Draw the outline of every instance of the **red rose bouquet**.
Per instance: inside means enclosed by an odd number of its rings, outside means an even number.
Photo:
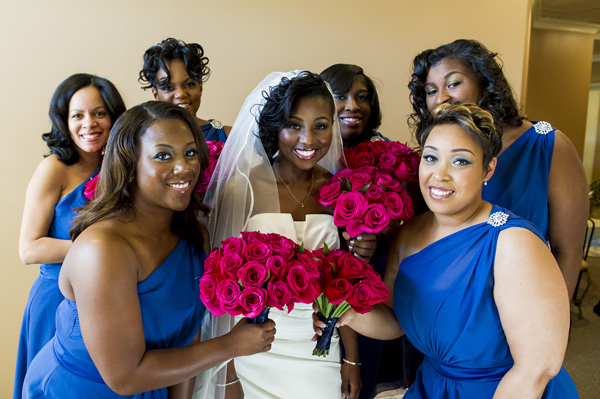
[[[94,196],[98,180],[100,174],[98,173],[97,175],[87,181],[86,182],[84,186],[84,190],[83,194],[86,199],[91,200],[95,197]]]
[[[277,234],[264,234],[257,232],[242,232],[242,238],[229,238],[221,243],[222,247],[213,250],[204,262],[204,274],[200,279],[200,298],[210,312],[216,317],[226,313],[232,316],[241,315],[252,319],[257,325],[267,320],[269,307],[275,307],[283,311],[285,305],[289,313],[293,308],[295,303],[312,303],[319,294],[317,281],[320,275],[317,261],[305,253],[303,249],[291,240]]]
[[[317,282],[319,286],[316,290],[321,293],[314,302],[318,309],[318,318],[327,325],[322,334],[318,339],[313,355],[324,357],[328,355],[332,335],[338,318],[350,308],[361,314],[370,311],[371,306],[388,300],[390,294],[377,272],[366,262],[345,251],[339,250],[328,251],[326,247],[315,254],[320,260],[319,264],[321,273]]]
[[[213,141],[206,141],[207,146],[209,151],[209,165],[207,169],[203,173],[200,177],[197,184],[197,191],[202,197],[206,193],[210,180],[215,169],[220,155],[222,151],[224,144],[223,142]]]
[[[345,228],[352,238],[364,233],[379,233],[394,220],[402,222],[411,219],[414,215],[411,199],[402,185],[403,181],[417,180],[420,157],[407,146],[397,142],[375,141],[377,142],[362,143],[345,151],[348,168],[339,172],[320,188],[316,198],[318,202],[325,206],[334,206],[334,222],[336,226]]]

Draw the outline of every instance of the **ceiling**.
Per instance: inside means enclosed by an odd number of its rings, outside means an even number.
[[[600,25],[600,0],[541,0],[541,16],[544,17],[575,21]]]

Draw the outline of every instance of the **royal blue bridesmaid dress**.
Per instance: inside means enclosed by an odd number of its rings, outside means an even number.
[[[196,252],[193,246],[184,239],[180,239],[176,247],[159,267],[145,280],[137,285],[147,350],[181,347],[188,345],[199,329],[205,309],[199,297],[198,278],[202,275],[205,252]],[[56,322],[57,329],[54,338],[40,351],[31,364],[26,376],[23,389],[23,399],[41,398],[72,399],[80,398],[95,399],[106,398],[167,399],[167,388],[155,390],[132,396],[122,396],[117,394],[106,385],[86,349],[79,323],[77,304],[65,298],[58,308]]]
[[[13,395],[13,399],[21,398],[22,385],[29,365],[35,356],[54,335],[55,331],[55,316],[57,308],[64,298],[58,287],[58,277],[62,263],[40,264],[40,274],[36,279],[30,291],[23,318],[18,348]],[[48,237],[65,240],[70,240],[69,231],[77,214],[76,209],[83,207],[88,200],[84,197],[85,183],[97,175],[99,168],[89,178],[64,197],[56,204],[54,216],[48,232]]]
[[[205,138],[205,140],[210,141],[226,142],[227,138],[223,123],[217,120],[211,119],[210,118],[209,123],[200,126],[202,132]]]
[[[473,399],[492,398],[501,379],[514,364],[493,296],[494,284],[494,262],[498,235],[502,230],[513,227],[520,227],[530,230],[543,240],[541,234],[535,226],[505,209],[494,206],[488,222],[472,226],[440,239],[415,254],[404,259],[400,266],[394,285],[394,311],[410,342],[426,356],[418,370],[416,379],[411,385],[404,399]],[[559,374],[549,382],[542,397],[546,399],[565,399],[578,398],[577,391],[568,373],[562,367]]]

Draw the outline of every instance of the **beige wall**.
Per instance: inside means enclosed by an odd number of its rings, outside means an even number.
[[[530,51],[527,87],[527,102],[525,112],[528,118],[532,120],[545,120],[550,122],[569,137],[582,158],[585,139],[587,107],[589,92],[593,53],[594,35],[545,29],[532,29],[530,41]]]
[[[417,52],[460,38],[475,38],[501,54],[506,66],[506,72],[517,93],[520,93],[528,22],[528,1],[518,0],[473,2],[469,0],[414,2],[383,0],[365,1],[309,0],[292,2],[276,0],[239,1],[161,0],[108,0],[101,2],[54,0],[24,0],[1,2],[0,46],[2,86],[0,127],[5,149],[2,157],[1,238],[0,298],[2,327],[0,335],[0,398],[11,395],[15,355],[21,319],[29,289],[37,273],[37,266],[22,266],[18,256],[18,236],[26,185],[46,149],[40,137],[49,127],[47,112],[49,101],[56,86],[69,75],[76,72],[91,72],[111,79],[121,91],[129,106],[151,98],[150,94],[142,92],[136,80],[144,49],[169,36],[202,43],[209,58],[213,73],[205,87],[200,116],[220,119],[228,124],[232,123],[245,97],[264,76],[273,70],[309,69],[317,72],[334,63],[342,62],[362,65],[369,74],[379,82],[384,119],[381,131],[393,139],[405,141],[409,139],[405,118],[410,112],[407,85],[411,60]]]

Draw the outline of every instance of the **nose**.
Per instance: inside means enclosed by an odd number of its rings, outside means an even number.
[[[360,108],[354,97],[348,96],[345,103],[344,109],[348,111],[356,111]]]
[[[301,132],[299,136],[299,142],[303,144],[308,145],[313,144],[315,141],[315,133],[313,129],[305,128],[301,131]]]
[[[186,96],[187,92],[182,88],[178,88],[174,90],[174,96],[177,98],[182,98]]]
[[[447,165],[443,162],[439,162],[436,166],[434,172],[434,178],[438,181],[449,181],[450,177],[448,173],[448,169]]]
[[[88,128],[95,126],[97,122],[94,116],[88,113],[86,113],[83,119],[83,125]]]
[[[189,173],[191,169],[191,165],[190,164],[191,160],[186,158],[186,157],[181,156],[183,157],[179,157],[175,160],[175,164],[173,169],[173,173],[176,175]]]
[[[451,97],[448,92],[445,88],[440,88],[436,96],[435,101],[436,106],[445,103],[447,103],[451,101]]]

